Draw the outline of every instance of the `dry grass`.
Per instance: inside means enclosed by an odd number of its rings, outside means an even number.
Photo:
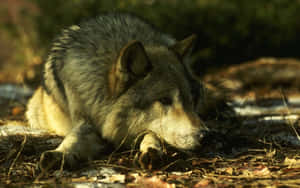
[[[300,183],[300,152],[296,148],[272,149],[265,148],[259,149],[252,149],[248,148],[248,151],[234,155],[232,154],[223,156],[219,155],[208,157],[203,157],[195,156],[192,158],[188,158],[184,161],[178,160],[168,164],[161,169],[153,171],[144,171],[132,165],[132,156],[127,153],[113,156],[111,162],[107,163],[108,156],[103,156],[103,159],[83,164],[82,167],[71,172],[67,171],[53,171],[43,172],[38,169],[38,161],[40,152],[34,153],[28,153],[29,148],[50,138],[42,138],[29,140],[25,137],[13,138],[14,147],[10,148],[11,152],[7,154],[1,154],[1,159],[0,182],[7,185],[44,184],[67,184],[77,182],[101,182],[104,178],[98,175],[92,176],[84,175],[84,172],[92,171],[96,171],[100,172],[104,167],[113,168],[116,172],[110,176],[124,175],[123,183],[130,185],[136,185],[143,182],[150,177],[156,177],[160,181],[169,184],[175,184],[178,186],[184,186],[188,187],[192,186],[201,187],[207,185],[225,187],[238,185],[249,186],[298,186]],[[173,173],[179,169],[182,173]],[[116,183],[112,178],[110,183]]]

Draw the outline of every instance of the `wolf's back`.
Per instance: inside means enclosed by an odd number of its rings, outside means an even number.
[[[170,46],[176,42],[172,37],[157,30],[150,24],[133,15],[127,14],[111,13],[102,15],[96,18],[78,25],[74,25],[62,31],[61,35],[56,38],[54,42],[47,60],[44,66],[43,81],[43,85],[36,92],[29,102],[26,115],[31,127],[47,129],[56,132],[57,134],[64,135],[71,129],[71,114],[88,114],[84,116],[92,116],[99,113],[99,109],[92,108],[91,105],[100,108],[102,99],[107,96],[106,87],[107,89],[107,75],[111,65],[117,58],[121,49],[129,42],[135,40],[139,41],[147,46]]]

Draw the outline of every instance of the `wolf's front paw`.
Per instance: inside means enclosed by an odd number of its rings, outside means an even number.
[[[157,169],[162,166],[163,162],[164,155],[163,154],[161,151],[153,148],[148,148],[147,152],[141,152],[137,153],[134,160],[135,160],[135,164],[136,164],[142,168],[145,169],[153,170],[151,169]]]
[[[42,153],[40,160],[39,165],[42,170],[50,170],[48,169],[56,170],[66,168],[72,168],[76,165],[77,161],[75,155],[70,154],[59,151],[58,151],[53,150]]]

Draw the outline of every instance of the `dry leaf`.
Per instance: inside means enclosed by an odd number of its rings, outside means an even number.
[[[228,167],[225,171],[226,173],[232,175],[233,173],[233,168],[232,167]]]
[[[22,114],[24,112],[24,108],[19,106],[15,107],[11,110],[12,115],[14,116]]]
[[[153,177],[147,178],[141,177],[137,177],[135,183],[136,184],[132,187],[136,187],[153,188],[175,188],[175,184],[170,184],[163,181],[158,178],[159,177],[154,176]]]
[[[207,179],[203,179],[201,180],[193,186],[195,187],[193,188],[197,188],[208,187],[211,182],[212,181]]]
[[[261,165],[257,167],[256,167],[253,172],[253,175],[258,176],[267,176],[271,174],[270,169],[269,171],[268,167]]]
[[[293,159],[286,157],[283,163],[286,165],[288,165],[288,168],[299,168],[300,166],[300,160],[293,158]]]

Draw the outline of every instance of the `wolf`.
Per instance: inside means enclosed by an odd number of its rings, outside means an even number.
[[[44,68],[42,86],[38,88],[28,104],[26,116],[31,127],[44,129],[65,137],[62,142],[56,149],[43,152],[40,159],[40,165],[42,169],[58,167],[63,161],[65,166],[72,168],[78,166],[79,162],[96,159],[105,150],[106,146],[118,148],[131,148],[136,144],[139,151],[138,162],[142,168],[149,168],[157,159],[161,159],[164,155],[163,145],[167,145],[183,151],[193,151],[201,146],[201,141],[209,130],[197,113],[198,109],[203,114],[210,109],[204,103],[205,88],[201,82],[196,81],[189,67],[189,54],[196,40],[196,35],[192,35],[180,41],[176,41],[173,37],[160,31],[146,21],[134,15],[126,13],[107,13],[85,22],[66,28],[54,42]]]

